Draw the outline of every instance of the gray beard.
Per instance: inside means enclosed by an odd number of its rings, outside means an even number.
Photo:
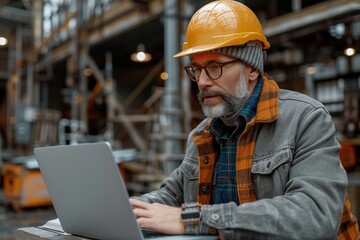
[[[244,105],[247,99],[249,93],[248,86],[245,79],[244,74],[241,74],[238,84],[235,87],[234,91],[229,93],[221,91],[216,91],[208,89],[203,89],[198,95],[198,99],[202,107],[202,110],[205,116],[210,118],[221,117],[230,117],[237,113]],[[202,100],[203,96],[207,96],[211,95],[220,95],[223,99],[223,103],[215,105],[210,103],[203,103]]]

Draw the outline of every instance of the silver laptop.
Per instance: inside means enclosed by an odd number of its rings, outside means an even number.
[[[103,142],[92,143],[73,145],[67,145],[35,148],[34,153],[42,175],[45,182],[56,213],[65,232],[75,235],[91,238],[99,239],[138,240],[146,239],[137,222],[128,199],[129,197],[124,183],[117,165],[115,162],[110,144]],[[164,235],[150,238],[154,239],[218,239],[217,236],[172,236]]]

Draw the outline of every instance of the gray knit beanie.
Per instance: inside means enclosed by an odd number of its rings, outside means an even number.
[[[262,46],[256,43],[253,42],[242,45],[225,47],[212,50],[208,52],[214,53],[218,53],[230,56],[238,59],[248,64],[253,67],[259,71],[260,75],[263,75],[264,69],[263,64],[264,66],[265,51],[264,51]]]

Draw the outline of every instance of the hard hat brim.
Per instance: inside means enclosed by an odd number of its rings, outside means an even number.
[[[245,44],[250,41],[257,41],[262,43],[264,48],[265,49],[266,49],[270,48],[270,44],[265,37],[257,34],[252,33],[246,36],[241,36],[241,38],[237,38],[229,40],[224,42],[211,44],[201,45],[191,44],[196,46],[195,47],[187,48],[188,43],[186,41],[184,44],[184,50],[174,55],[173,57],[177,58],[178,57],[187,56],[199,53],[206,52],[219,48],[233,46],[239,46]]]

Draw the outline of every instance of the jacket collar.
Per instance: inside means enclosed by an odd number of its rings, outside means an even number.
[[[279,88],[275,81],[270,79],[268,75],[265,74],[262,76],[263,80],[263,86],[259,101],[257,107],[257,112],[255,116],[255,121],[264,123],[268,122],[272,122],[278,119],[279,110],[278,108]]]

